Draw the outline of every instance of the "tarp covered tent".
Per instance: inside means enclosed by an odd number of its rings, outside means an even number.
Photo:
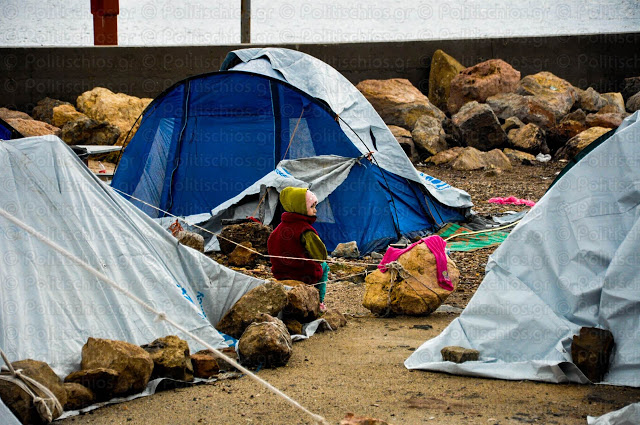
[[[596,327],[610,330],[616,340],[609,371],[602,383],[639,387],[640,383],[640,290],[639,255],[640,249],[640,115],[638,111],[624,121],[615,134],[575,164],[531,210],[489,259],[484,280],[464,311],[437,337],[424,343],[404,362],[407,368],[504,379],[586,383],[587,379],[572,362],[570,346],[581,327]],[[480,350],[480,360],[458,364],[442,361],[440,350],[446,346],[460,346]]]
[[[265,282],[228,269],[194,250],[178,243],[174,237],[97,178],[60,139],[53,136],[43,136],[0,142],[0,208],[107,276],[133,294],[215,347],[226,347],[223,337],[213,328],[222,316],[245,292]],[[0,272],[0,346],[12,361],[30,358],[48,362],[60,377],[80,368],[81,350],[88,337],[123,340],[140,345],[159,337],[176,334],[187,340],[194,351],[202,347],[119,292],[4,217],[0,215],[0,255],[4,260]]]
[[[247,49],[230,53],[223,66],[224,71],[191,77],[176,84],[154,100],[144,112],[139,129],[125,150],[112,182],[113,186],[153,206],[181,217],[208,212],[240,193],[276,169],[280,161],[334,155],[350,160],[361,158],[373,150],[372,161],[361,159],[357,173],[347,175],[340,191],[326,194],[324,210],[330,212],[335,222],[324,222],[320,216],[317,225],[327,224],[319,233],[330,250],[339,242],[360,239],[363,247],[381,247],[400,236],[432,231],[445,222],[461,220],[472,205],[468,194],[417,171],[384,123],[364,97],[349,81],[328,65],[303,53],[285,49]],[[385,208],[373,211],[362,207],[358,200],[363,197],[376,198]],[[384,216],[376,235],[370,233],[366,223],[374,220],[373,213]],[[152,217],[161,217],[163,213],[141,203],[135,204]]]

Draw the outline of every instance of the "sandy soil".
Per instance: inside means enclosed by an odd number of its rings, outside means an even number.
[[[425,318],[398,317],[392,318],[376,318],[360,305],[365,286],[356,277],[345,280],[357,267],[332,267],[331,279],[338,280],[328,287],[326,303],[348,314],[350,323],[336,332],[319,334],[306,341],[295,343],[293,356],[286,367],[260,371],[259,375],[314,412],[322,415],[332,423],[338,423],[347,412],[379,418],[393,424],[586,424],[586,415],[597,416],[640,400],[640,389],[599,385],[560,385],[521,381],[507,381],[471,378],[420,371],[409,371],[403,365],[404,360],[425,341],[438,335],[458,314],[437,313]],[[66,424],[313,424],[310,419],[248,378],[244,378],[167,391],[126,403],[107,407],[60,422]],[[563,164],[538,164],[534,166],[520,166],[494,177],[482,172],[460,172],[432,167],[424,168],[427,172],[470,192],[478,214],[492,214],[522,208],[485,203],[490,197],[511,195],[538,201]],[[493,248],[468,253],[452,253],[463,275],[458,290],[447,299],[446,304],[464,308],[483,278],[487,259]]]

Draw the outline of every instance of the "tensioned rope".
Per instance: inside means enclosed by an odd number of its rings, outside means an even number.
[[[179,324],[171,319],[164,313],[157,310],[135,295],[123,288],[117,283],[102,273],[96,270],[84,261],[46,237],[33,228],[11,215],[5,210],[0,207],[0,216],[2,216],[15,225],[21,228],[49,247],[61,254],[88,272],[101,281],[105,283],[132,300],[148,311],[156,316],[156,320],[163,320],[183,333],[212,351],[218,358],[223,359],[261,385],[281,398],[294,407],[300,410],[311,417],[315,422],[325,425],[330,425],[325,418],[312,412],[290,397],[280,390],[275,387],[218,350],[199,337],[183,327]]]

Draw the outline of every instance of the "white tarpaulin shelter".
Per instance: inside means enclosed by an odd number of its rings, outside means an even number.
[[[0,142],[0,208],[105,275],[148,304],[215,347],[226,347],[223,337],[213,327],[242,294],[264,282],[230,270],[192,249],[182,245],[168,232],[93,175],[61,140],[52,136],[44,136]],[[3,262],[0,272],[0,346],[12,361],[29,358],[48,362],[61,377],[79,368],[81,349],[89,336],[127,341],[139,345],[167,335],[175,334],[188,341],[192,350],[202,348],[130,299],[5,218],[0,216],[0,252]]]
[[[570,346],[581,327],[596,327],[610,330],[616,340],[609,371],[602,383],[639,387],[640,383],[640,262],[640,134],[639,112],[625,119],[615,134],[588,154],[561,177],[519,224],[490,258],[483,281],[464,312],[437,337],[424,343],[404,362],[407,368],[504,379],[587,383],[587,379],[572,362]],[[446,346],[460,346],[480,350],[480,360],[458,364],[443,361],[439,350]]]

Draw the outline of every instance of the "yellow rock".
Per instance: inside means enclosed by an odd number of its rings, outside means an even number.
[[[366,286],[362,305],[376,315],[389,313],[417,316],[426,316],[436,310],[448,296],[451,292],[440,287],[437,281],[435,258],[429,249],[423,244],[419,244],[409,251],[400,256],[397,260],[404,270],[399,274],[392,270],[388,270],[384,273],[378,270],[370,274],[365,281]],[[460,274],[454,262],[448,258],[447,264],[449,276],[455,289],[459,283]]]

